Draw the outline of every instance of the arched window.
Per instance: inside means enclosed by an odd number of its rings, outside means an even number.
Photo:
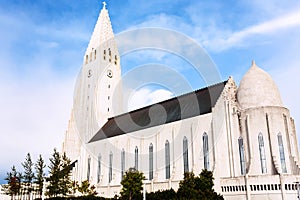
[[[114,64],[117,65],[117,59],[118,61],[117,55],[115,55],[115,59]]]
[[[135,150],[135,169],[138,170],[138,148],[136,145]]]
[[[109,184],[111,182],[112,178],[112,169],[113,155],[112,150],[109,155]]]
[[[89,156],[88,160],[87,171],[87,179],[89,182],[90,178],[90,169],[91,159]]]
[[[101,182],[100,181],[101,173],[101,154],[99,154],[98,157],[98,161],[97,176],[97,183]]]
[[[153,146],[152,142],[149,146],[149,180],[152,180],[153,178]]]
[[[283,143],[282,136],[280,132],[278,135],[278,142],[279,148],[280,158],[282,170],[282,173],[287,173],[286,165],[285,160],[284,148]]]
[[[166,179],[170,179],[170,145],[168,139],[165,143],[165,165],[166,175]]]
[[[111,52],[110,48],[108,49],[109,55],[109,62],[111,62]]]
[[[208,136],[206,132],[204,132],[203,136],[202,140],[203,138],[203,149],[204,163],[204,167],[205,169],[209,169],[209,151],[208,140]]]
[[[261,169],[263,174],[266,173],[267,173],[266,155],[265,154],[264,142],[262,133],[259,133],[258,137],[259,147],[260,158],[261,164]]]
[[[184,173],[187,172],[189,172],[188,155],[188,138],[187,140],[186,136],[184,136],[183,143],[183,155],[184,169]]]
[[[123,180],[123,178],[125,170],[125,151],[126,150],[122,149],[121,154],[121,180]]]
[[[243,139],[242,137],[239,137],[238,142],[239,148],[240,164],[241,171],[241,175],[245,175],[246,172],[245,163],[246,165],[245,160],[245,153]]]
[[[86,55],[85,60],[85,64],[88,64],[88,55]]]

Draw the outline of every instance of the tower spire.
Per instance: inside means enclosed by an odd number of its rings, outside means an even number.
[[[101,4],[103,4],[103,7],[100,13],[97,21],[92,35],[87,49],[86,51],[86,55],[87,54],[93,50],[91,49],[95,49],[99,46],[106,41],[107,41],[114,38],[114,36],[108,11],[106,8],[106,3],[105,1]]]

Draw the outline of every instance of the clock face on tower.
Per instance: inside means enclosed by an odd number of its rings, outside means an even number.
[[[110,79],[111,78],[113,77],[113,73],[112,70],[108,69],[107,71],[107,75]]]

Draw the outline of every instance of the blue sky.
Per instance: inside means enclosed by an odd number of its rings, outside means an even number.
[[[47,161],[55,146],[60,149],[71,111],[74,86],[76,78],[81,66],[83,57],[99,13],[102,7],[102,2],[98,0],[62,0],[58,1],[48,0],[0,0],[0,91],[1,97],[0,132],[1,136],[0,155],[0,184],[3,177],[14,163],[21,172],[21,163],[29,151],[35,161],[40,153]],[[209,0],[201,1],[181,1],[177,0],[153,1],[146,0],[116,1],[109,0],[107,5],[115,34],[131,29],[146,27],[157,27],[177,31],[193,39],[202,46],[217,66],[222,80],[226,79],[231,75],[238,82],[250,66],[251,60],[255,58],[257,65],[272,75],[280,90],[284,104],[289,108],[299,130],[300,122],[300,103],[299,86],[300,58],[299,54],[300,38],[300,2],[296,0],[283,1],[279,0],[271,0],[213,1]],[[138,52],[121,57],[122,69],[124,74],[136,66],[148,63],[161,63],[169,66],[173,66],[175,71],[182,74],[190,84],[193,90],[204,86],[203,82],[199,81],[185,61],[169,53],[148,50],[143,52]],[[173,94],[168,88],[152,86],[143,88],[133,94],[130,100],[138,107],[144,104],[159,100],[157,96],[165,98]],[[149,95],[148,99],[142,98]]]

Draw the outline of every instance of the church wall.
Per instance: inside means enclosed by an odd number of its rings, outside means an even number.
[[[138,170],[142,171],[147,179],[149,179],[149,146],[152,142],[154,151],[153,168],[153,181],[165,183],[167,187],[171,186],[169,180],[179,181],[183,178],[183,139],[185,135],[188,140],[189,171],[193,170],[197,176],[203,168],[203,150],[202,135],[205,131],[209,136],[209,140],[211,140],[211,114],[207,114],[171,123],[156,127],[146,129],[107,139],[98,141],[90,144],[88,149],[93,149],[94,152],[91,152],[92,160],[91,181],[95,182],[97,175],[97,159],[94,155],[102,154],[102,164],[101,169],[102,179],[99,185],[105,186],[108,184],[109,162],[109,152],[113,151],[113,179],[109,185],[119,185],[121,180],[121,152],[124,147],[125,153],[125,170],[127,170],[135,165],[135,147],[138,147]],[[165,162],[165,145],[167,139],[170,145],[170,180],[166,179]],[[85,155],[85,162],[87,162],[88,155]],[[212,153],[210,153],[210,160],[212,160]]]

